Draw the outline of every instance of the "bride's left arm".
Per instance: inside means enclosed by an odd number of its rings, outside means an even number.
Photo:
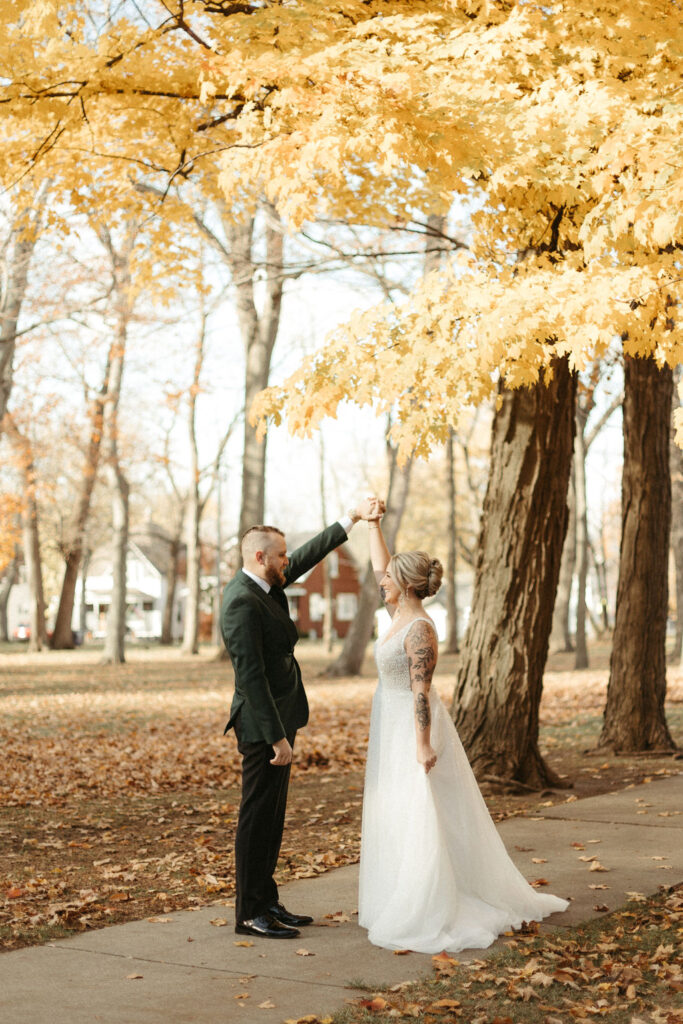
[[[416,736],[417,759],[427,774],[437,762],[437,756],[431,744],[431,718],[429,694],[438,653],[437,638],[431,625],[424,620],[418,620],[409,628],[404,644],[408,658],[411,686],[414,696],[414,708]]]

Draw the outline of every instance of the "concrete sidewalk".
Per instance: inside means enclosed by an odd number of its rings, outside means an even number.
[[[228,1024],[279,1024],[286,1018],[332,1013],[356,994],[351,984],[398,983],[431,971],[431,957],[413,953],[402,956],[371,946],[356,922],[357,865],[282,887],[282,900],[290,909],[315,915],[315,922],[295,941],[254,940],[251,946],[235,945],[244,938],[233,934],[233,911],[222,905],[168,915],[170,920],[137,922],[90,932],[45,946],[0,955],[0,1021],[4,1024]],[[625,902],[629,893],[649,894],[681,880],[683,841],[683,775],[618,792],[543,809],[543,817],[509,819],[500,825],[501,834],[516,864],[528,879],[547,878],[544,890],[573,899],[569,910],[546,921],[541,930],[562,929],[603,913],[598,906],[614,909]],[[461,961],[483,956],[482,950],[457,954]],[[227,919],[227,926],[211,925],[216,918]]]

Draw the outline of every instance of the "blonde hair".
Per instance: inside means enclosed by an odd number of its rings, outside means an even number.
[[[438,559],[430,558],[429,554],[423,551],[410,551],[396,554],[390,560],[390,568],[392,576],[401,590],[405,592],[409,587],[413,589],[416,597],[421,600],[433,595],[440,589],[443,573],[443,568],[441,563]]]

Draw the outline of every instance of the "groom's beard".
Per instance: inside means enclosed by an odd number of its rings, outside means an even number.
[[[284,574],[274,566],[266,567],[265,576],[266,582],[271,586],[284,586],[286,579]]]

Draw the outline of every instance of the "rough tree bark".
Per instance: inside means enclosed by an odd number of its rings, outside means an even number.
[[[670,465],[672,492],[672,512],[671,545],[674,560],[676,596],[676,630],[673,660],[678,663],[683,661],[683,451],[674,440],[674,432],[672,428],[670,443]],[[683,367],[679,365],[674,372],[674,383],[677,387],[683,377]],[[675,400],[674,404],[677,409],[679,400]]]
[[[501,406],[494,416],[489,483],[484,503],[471,616],[461,655],[451,711],[477,776],[519,781],[531,785],[561,784],[559,779],[544,762],[538,746],[539,708],[562,550],[567,523],[567,495],[575,422],[576,378],[565,359],[557,359],[534,387],[509,392],[501,389]]]
[[[375,613],[380,603],[377,579],[369,561],[362,584],[357,610],[346,637],[339,657],[326,668],[325,675],[332,677],[360,674],[367,646],[373,633],[375,621]],[[395,448],[388,446],[388,453],[390,461],[390,476],[387,500],[387,511],[382,522],[382,528],[389,550],[394,551],[396,538],[404,511],[409,491],[412,460],[408,460],[403,467],[398,467]]]
[[[455,456],[454,443],[454,432],[451,427],[446,445],[448,481],[448,504],[447,523],[448,547],[446,577],[446,592],[447,634],[445,646],[445,651],[451,653],[457,653],[459,649],[458,636],[457,579],[457,545]]]
[[[575,504],[576,554],[577,599],[575,645],[575,670],[588,668],[589,662],[586,638],[586,591],[588,567],[588,523],[587,508],[585,431],[589,408],[578,400],[576,411],[576,427],[574,449],[573,472]]]
[[[576,561],[576,504],[573,467],[569,481],[567,498],[568,510],[568,522],[565,540],[563,547],[559,579],[553,615],[553,621],[549,646],[552,651],[561,652],[570,652],[574,650],[570,626],[570,601]]]
[[[672,370],[668,367],[659,368],[652,359],[624,357],[625,388],[623,421],[624,455],[622,486],[622,530],[615,625],[606,706],[599,744],[620,752],[675,749],[665,718],[666,670],[665,648],[668,605],[668,569],[671,493],[669,440],[673,383]]]
[[[47,636],[45,614],[45,606],[39,528],[39,517],[36,493],[36,473],[33,452],[30,439],[20,431],[12,416],[8,413],[4,419],[5,430],[16,453],[18,466],[21,474],[24,497],[24,503],[22,511],[22,542],[27,583],[30,596],[29,625],[30,629],[28,649],[32,651],[41,651],[47,644]]]

